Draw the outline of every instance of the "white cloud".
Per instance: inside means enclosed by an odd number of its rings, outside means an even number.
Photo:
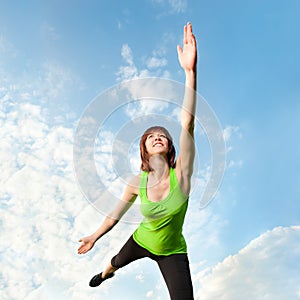
[[[117,27],[120,31],[122,28],[122,22],[119,20],[117,20]]]
[[[168,12],[169,13],[183,13],[186,11],[187,5],[187,0],[152,0],[153,3],[161,6],[165,6],[169,8],[167,10]]]
[[[132,79],[149,77],[158,76],[168,78],[171,74],[163,68],[167,66],[167,59],[163,56],[167,53],[164,46],[158,49],[153,51],[152,56],[148,57],[145,62],[145,68],[138,68],[135,62],[132,50],[128,44],[123,44],[121,50],[121,55],[126,65],[121,65],[116,73],[117,77],[117,81],[131,80]],[[171,39],[165,33],[166,39]]]
[[[162,58],[152,57],[147,60],[147,66],[149,69],[153,69],[163,67],[167,65],[167,60],[166,58]]]
[[[232,160],[230,160],[227,165],[227,168],[241,168],[243,165],[243,161],[241,160],[236,161]]]
[[[229,169],[233,169],[240,168],[242,167],[244,163],[242,159],[238,158],[229,158],[230,154],[232,155],[233,149],[234,151],[234,147],[233,145],[236,138],[240,139],[239,140],[243,138],[243,136],[241,130],[239,126],[229,126],[231,125],[227,126],[223,129],[223,134],[224,140],[226,144],[227,160],[226,167]]]
[[[152,289],[150,292],[149,290],[146,294],[147,299],[148,298],[152,298],[154,294],[154,292]]]
[[[117,80],[121,81],[126,80],[132,79],[138,77],[138,70],[134,63],[132,51],[128,44],[123,44],[121,50],[121,55],[126,64],[125,66],[120,66],[119,69],[116,74],[117,76]]]
[[[42,76],[40,78],[40,85],[39,89],[43,88],[42,89],[42,93],[39,97],[47,98],[47,100],[55,98],[59,96],[61,97],[63,92],[72,86],[78,79],[69,69],[56,62],[48,61],[43,64]]]
[[[167,64],[167,60],[163,57],[158,57],[163,52],[161,51],[153,52],[153,56],[146,61],[146,69],[139,70],[135,64],[131,48],[127,44],[123,44],[121,51],[121,54],[126,64],[125,66],[120,66],[118,72],[116,73],[118,81],[124,81],[142,78],[162,76],[168,77],[169,75],[168,71],[161,69]],[[142,115],[157,112],[161,112],[169,105],[165,102],[149,98],[154,91],[154,84],[150,79],[147,84],[141,87],[133,82],[132,84],[128,83],[128,89],[131,99],[140,99],[141,94],[144,98],[146,94],[148,99],[143,99],[139,102],[129,103],[126,110],[126,114],[131,118],[135,118]],[[161,94],[164,92],[167,96],[164,98],[172,99],[173,91],[170,87],[156,80],[155,87],[156,94]]]
[[[127,64],[132,65],[133,65],[133,57],[131,48],[127,45],[129,44],[124,44],[122,47],[121,51],[121,55]]]
[[[125,82],[136,79],[149,78],[163,78],[167,79],[171,78],[170,72],[166,68],[168,63],[167,56],[167,50],[170,44],[174,42],[174,36],[169,33],[163,33],[161,41],[157,47],[151,51],[151,55],[145,55],[143,59],[141,60],[142,66],[138,66],[134,58],[133,52],[128,44],[124,44],[121,49],[121,55],[124,60],[125,64],[120,66],[116,74],[117,76],[117,81]],[[169,99],[171,102],[178,98],[178,96],[183,97],[181,94],[182,90],[178,86],[174,89],[175,84],[163,82],[158,80],[154,82],[150,80],[142,86],[132,83],[133,84],[128,83],[128,87],[129,95],[127,99],[142,100],[138,102],[129,103],[125,113],[132,119],[138,119],[140,116],[158,113],[162,113],[168,106],[168,102],[156,99]]]
[[[87,284],[92,273],[96,272],[108,262],[111,255],[117,251],[133,229],[129,225],[125,226],[120,223],[121,232],[117,230],[108,238],[104,238],[99,248],[91,254],[82,257],[76,256],[77,241],[81,236],[89,234],[99,226],[103,218],[81,195],[74,177],[72,165],[72,141],[73,129],[59,125],[49,126],[45,121],[41,107],[28,103],[15,104],[11,107],[7,102],[6,106],[2,105],[5,114],[1,116],[2,129],[0,135],[1,144],[0,161],[1,170],[6,170],[0,174],[1,194],[1,235],[2,239],[0,249],[2,254],[0,275],[1,279],[2,299],[54,299],[81,299],[85,297],[96,299],[95,291],[90,290]],[[107,293],[108,285],[101,290],[100,295]]]
[[[145,278],[144,277],[143,273],[140,273],[136,275],[135,278],[141,283],[143,283]]]
[[[138,104],[136,103],[129,103],[127,106],[126,110],[126,114],[133,119],[134,118],[145,115],[162,112],[163,110],[167,108],[168,104],[160,100],[150,99],[143,99],[138,102]]]
[[[181,13],[185,12],[185,11],[187,7],[187,0],[168,0],[168,2],[172,10],[173,11],[177,13]]]
[[[129,224],[119,224],[118,229],[107,238],[101,240],[101,247],[95,246],[97,250],[83,257],[77,256],[78,238],[94,231],[100,224],[103,218],[83,197],[75,180],[72,160],[74,128],[67,116],[62,116],[49,120],[48,110],[41,104],[41,95],[50,99],[52,95],[60,99],[68,85],[63,84],[45,96],[42,91],[54,89],[57,82],[65,77],[64,69],[56,63],[55,67],[46,64],[40,71],[41,77],[32,82],[29,76],[28,81],[1,70],[6,75],[0,78],[0,144],[0,185],[1,243],[0,298],[12,300],[27,299],[98,299],[100,293],[87,287],[89,278],[108,262],[111,255],[117,251],[133,229]],[[101,290],[100,295],[106,296],[110,283]],[[45,78],[43,86],[38,86],[41,78]],[[75,82],[67,81],[70,86]],[[71,78],[72,74],[67,74],[67,78]]]
[[[238,138],[242,138],[242,134],[239,127],[237,126],[226,126],[223,131],[223,134],[225,142],[228,142],[234,135],[238,137]]]
[[[43,36],[46,40],[50,39],[56,41],[54,40],[58,40],[60,37],[55,27],[47,22],[45,22],[41,25],[41,29],[40,29]]]
[[[2,102],[10,101],[10,105],[14,105],[15,102],[34,103],[39,105],[44,104],[49,108],[52,104],[57,112],[58,108],[64,109],[66,105],[66,98],[70,96],[74,91],[74,86],[81,88],[82,84],[78,76],[68,67],[56,61],[50,60],[45,61],[41,66],[34,66],[32,62],[27,62],[26,66],[18,66],[18,60],[14,58],[11,63],[20,69],[15,74],[6,70],[10,70],[10,53],[4,53],[5,57],[1,60],[3,63],[2,65],[0,61],[0,96]],[[65,115],[63,120],[66,121]],[[65,112],[66,116],[69,112]],[[61,101],[58,104],[57,101]]]
[[[253,299],[277,300],[288,299],[298,299],[300,287],[300,250],[299,246],[300,236],[300,226],[292,226],[290,227],[277,227],[270,231],[268,231],[252,241],[244,248],[235,255],[229,256],[225,260],[209,270],[205,270],[196,276],[200,283],[202,288],[197,291],[197,298],[204,299],[222,299],[226,300]]]

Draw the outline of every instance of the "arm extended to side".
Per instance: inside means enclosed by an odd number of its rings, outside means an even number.
[[[115,209],[106,217],[98,229],[92,234],[86,237],[81,238],[79,241],[81,244],[78,249],[78,254],[84,254],[92,249],[97,240],[98,240],[113,228],[127,211],[131,206],[134,202],[137,196],[138,192],[139,176],[135,176],[127,186],[125,190],[122,198]]]

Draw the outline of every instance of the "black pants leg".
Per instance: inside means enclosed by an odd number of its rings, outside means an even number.
[[[158,264],[165,281],[168,288],[171,300],[194,300],[193,293],[193,288],[192,284],[190,271],[188,258],[186,254],[173,254],[173,255],[162,257],[161,256],[156,260]]]
[[[118,269],[123,267],[136,260],[146,257],[156,261],[158,264],[165,281],[168,288],[171,300],[193,300],[193,289],[190,272],[189,263],[188,259],[187,254],[174,254],[167,256],[158,256],[151,253],[147,250],[140,246],[134,241],[132,235],[129,239],[121,249],[117,255],[112,258],[111,262],[112,266]]]
[[[136,260],[146,257],[148,257],[152,258],[152,256],[156,256],[152,254],[147,250],[137,244],[134,240],[132,236],[131,236],[121,249],[117,255],[113,257],[111,261],[111,265],[116,268],[121,268]]]

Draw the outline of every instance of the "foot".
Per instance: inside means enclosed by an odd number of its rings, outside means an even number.
[[[90,280],[89,285],[91,287],[95,287],[99,286],[102,282],[114,276],[114,273],[112,273],[108,274],[105,278],[102,278],[102,271],[101,273],[96,275]]]

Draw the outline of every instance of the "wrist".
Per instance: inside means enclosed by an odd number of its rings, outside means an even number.
[[[95,234],[92,234],[90,237],[91,241],[94,243],[101,237]]]
[[[194,69],[186,69],[184,70],[186,77],[192,78],[196,78],[197,74],[196,68]]]
[[[186,86],[194,90],[196,89],[196,87],[197,75],[196,70],[188,70],[186,71],[185,72],[185,78],[186,76],[185,84]]]

